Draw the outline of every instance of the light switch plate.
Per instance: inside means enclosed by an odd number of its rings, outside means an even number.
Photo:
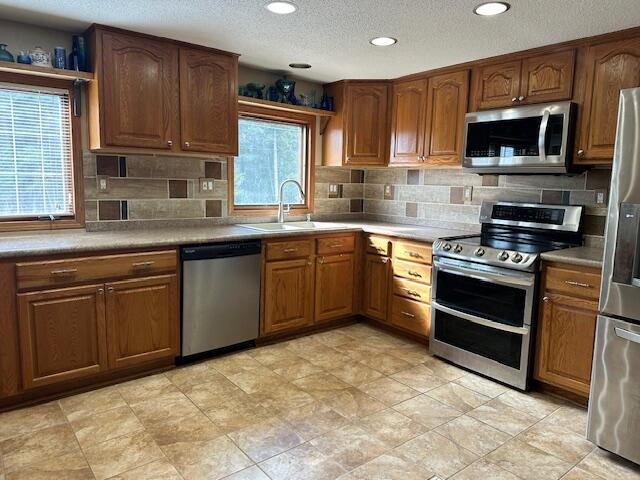
[[[389,200],[393,200],[394,198],[394,186],[390,184],[386,184],[385,186],[384,184],[383,195],[384,199]]]
[[[97,179],[97,188],[99,192],[108,192],[109,188],[109,177],[107,176],[98,176]]]
[[[471,186],[465,186],[463,192],[463,198],[465,203],[470,202],[472,201],[473,193],[473,187]]]

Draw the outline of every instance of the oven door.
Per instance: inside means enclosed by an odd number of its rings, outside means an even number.
[[[531,348],[533,310],[535,291],[535,274],[516,271],[446,258],[436,258],[434,262],[432,296],[432,308],[430,336],[430,350],[435,354],[480,373],[522,389],[527,389]]]

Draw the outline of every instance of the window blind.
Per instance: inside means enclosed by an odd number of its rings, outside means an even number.
[[[72,152],[69,96],[67,91],[0,83],[0,219],[50,217],[66,217],[74,215]]]

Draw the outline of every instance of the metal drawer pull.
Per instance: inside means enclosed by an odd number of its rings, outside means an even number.
[[[294,253],[298,251],[298,249],[296,248],[288,248],[283,250],[284,253]]]
[[[419,272],[411,270],[409,270],[407,271],[408,275],[415,277],[422,278],[422,276]]]
[[[335,244],[329,245],[329,248],[339,248],[343,246],[343,244],[342,243],[339,243]]]
[[[422,258],[422,254],[421,256],[419,253],[412,251],[405,251],[405,253],[409,256],[413,258]]]
[[[78,269],[76,268],[70,268],[72,269],[67,269],[55,270],[51,271],[51,275],[57,276],[70,275],[77,273]]]
[[[616,335],[619,337],[632,342],[640,344],[640,334],[628,331],[619,327],[615,327],[614,330]]]
[[[401,311],[402,315],[412,318],[415,318],[415,315],[405,311]]]
[[[107,292],[111,293],[114,292],[114,287],[111,287],[111,286],[107,288]]]
[[[416,291],[405,287],[401,287],[402,291],[403,290],[409,295],[416,297],[421,297],[421,295]]]
[[[585,288],[593,288],[593,285],[586,283],[576,281],[568,280],[567,280],[563,282],[568,285],[580,287]]]
[[[136,262],[132,263],[132,267],[135,268],[141,268],[153,266],[152,265],[156,262],[152,261],[145,261],[141,262]]]
[[[389,259],[387,258],[383,258],[379,260],[379,263],[385,264],[387,263]]]

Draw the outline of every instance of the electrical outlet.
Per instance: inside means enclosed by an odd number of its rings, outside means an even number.
[[[384,199],[391,200],[393,200],[395,191],[394,186],[389,184],[385,184],[387,185],[384,185],[383,195]]]
[[[606,201],[606,194],[605,190],[597,190],[596,193],[596,204],[604,204]]]
[[[200,188],[200,192],[210,192],[214,190],[214,181],[213,179],[205,178],[201,178],[199,182]]]
[[[99,176],[97,180],[97,184],[99,192],[107,192],[109,188],[108,177],[109,176]]]
[[[471,186],[465,186],[463,192],[463,198],[465,203],[470,202],[472,201],[473,191],[473,187]]]
[[[328,198],[341,198],[342,196],[342,185],[340,184],[330,184],[329,187]]]

